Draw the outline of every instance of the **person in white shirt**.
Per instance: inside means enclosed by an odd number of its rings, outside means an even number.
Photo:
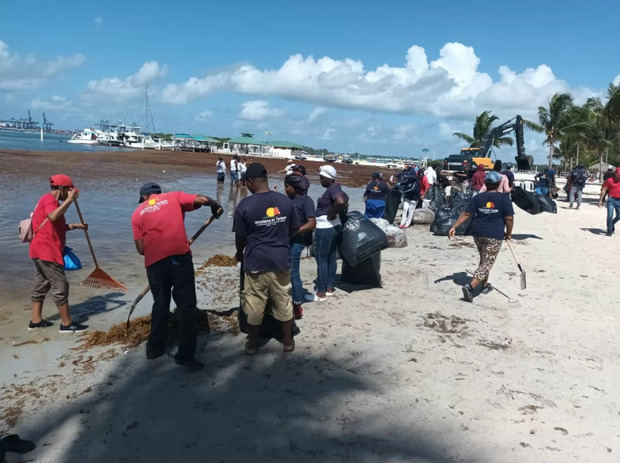
[[[437,180],[437,175],[434,169],[430,166],[428,166],[425,171],[425,175],[428,181],[429,185],[429,186],[433,186]]]
[[[243,181],[245,177],[245,175],[247,168],[247,158],[243,158],[243,160],[238,163],[240,175],[240,181]]]
[[[216,163],[217,181],[221,183],[222,182],[224,182],[225,178],[226,169],[226,165],[222,157],[219,157],[217,162]]]
[[[240,181],[240,169],[239,164],[240,164],[238,155],[234,155],[232,160],[230,162],[230,174],[231,184],[233,183],[237,185],[239,185]]]

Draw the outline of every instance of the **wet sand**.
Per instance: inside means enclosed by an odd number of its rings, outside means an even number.
[[[143,346],[130,350],[117,345],[79,351],[79,337],[60,336],[55,330],[29,335],[34,343],[3,348],[0,430],[10,430],[37,441],[38,447],[27,459],[74,462],[141,461],[215,461],[384,462],[617,462],[620,449],[620,410],[616,390],[620,380],[617,299],[614,289],[620,276],[613,264],[620,259],[619,237],[604,236],[605,210],[595,207],[596,191],[591,191],[580,211],[569,210],[565,202],[558,202],[558,214],[529,215],[516,209],[514,246],[528,274],[528,289],[519,290],[519,274],[507,248],[501,251],[491,275],[491,283],[518,302],[512,303],[497,291],[477,298],[473,304],[462,301],[460,288],[479,259],[469,236],[452,241],[431,235],[424,224],[407,229],[409,246],[382,251],[383,288],[363,289],[339,284],[337,294],[324,303],[306,304],[294,354],[283,356],[280,345],[271,341],[254,358],[242,355],[244,339],[223,316],[211,335],[200,335],[198,355],[206,364],[205,371],[192,375],[176,367],[169,356],[147,363]],[[197,277],[199,307],[229,315],[238,304],[237,270],[233,267],[207,267]],[[136,296],[131,293],[124,296],[101,294],[103,311],[90,319],[95,328],[104,330],[125,319],[126,310],[116,302]],[[313,259],[302,259],[302,278],[308,289],[317,270]],[[136,310],[136,317],[148,313],[148,300]]]

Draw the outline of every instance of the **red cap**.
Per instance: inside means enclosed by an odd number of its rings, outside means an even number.
[[[52,187],[53,186],[70,187],[74,187],[72,180],[68,175],[62,174],[56,174],[58,175],[54,175],[49,178]]]

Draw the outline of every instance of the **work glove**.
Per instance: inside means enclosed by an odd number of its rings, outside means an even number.
[[[224,212],[219,202],[215,201],[212,201],[214,202],[210,205],[212,214],[217,220],[223,213]]]

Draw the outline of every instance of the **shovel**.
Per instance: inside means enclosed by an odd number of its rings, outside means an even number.
[[[117,289],[124,292],[127,291],[127,287],[114,279],[101,269],[98,264],[88,232],[85,228],[84,231],[91,254],[96,268],[91,273],[86,279],[81,282],[81,286],[104,289]],[[77,200],[73,200],[81,223],[83,226],[85,223],[80,209]]]
[[[526,284],[526,273],[519,262],[512,246],[510,242],[510,240],[506,240],[506,242],[508,246],[517,265],[520,272],[520,282],[521,288],[522,290],[526,289],[527,285]]]
[[[130,307],[126,325],[126,329],[128,330],[130,326],[130,318],[137,305],[142,299],[150,290],[150,286],[147,284],[146,286],[136,298]],[[198,230],[191,238],[189,241],[190,246],[210,224],[215,220],[215,216],[212,215]]]

